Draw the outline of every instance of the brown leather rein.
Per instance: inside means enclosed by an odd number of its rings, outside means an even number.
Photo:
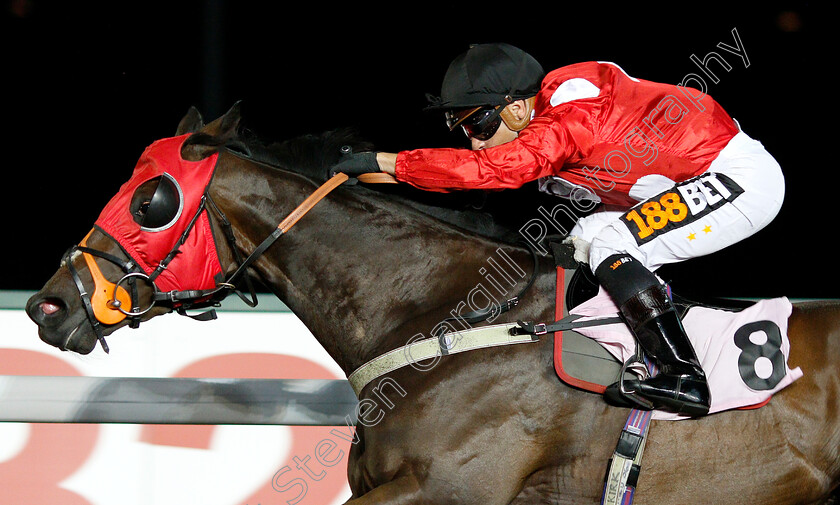
[[[287,217],[282,220],[274,231],[244,260],[233,274],[223,283],[233,288],[234,281],[281,236],[294,226],[299,220],[332,191],[350,179],[348,175],[341,173],[337,173],[318,188],[294,209]],[[364,183],[381,183],[396,184],[397,180],[392,176],[386,173],[370,173],[357,176],[357,180]]]
[[[277,228],[285,233],[302,217],[333,190],[348,180],[350,177],[342,173],[337,173],[317,189],[308,197],[281,222]],[[364,183],[397,183],[396,179],[389,174],[380,172],[357,175],[357,180]]]

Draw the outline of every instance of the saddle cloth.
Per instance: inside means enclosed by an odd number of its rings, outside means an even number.
[[[708,380],[712,399],[710,413],[739,408],[757,408],[768,402],[771,396],[804,375],[799,368],[791,370],[787,365],[790,348],[787,332],[787,322],[792,310],[791,302],[786,297],[760,301],[738,312],[700,306],[692,306],[683,317],[683,324]],[[596,341],[622,364],[635,355],[636,341],[624,323],[577,328],[576,331]],[[579,321],[618,316],[619,310],[606,292],[600,289],[597,295],[571,309],[570,313],[581,317]],[[654,411],[653,420],[678,420],[686,417],[662,411]]]

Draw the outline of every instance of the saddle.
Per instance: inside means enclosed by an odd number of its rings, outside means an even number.
[[[712,411],[759,408],[768,402],[772,394],[802,376],[801,370],[787,368],[787,355],[790,349],[786,334],[791,305],[787,299],[763,300],[758,302],[732,301],[713,303],[690,300],[668,291],[695,349],[715,358],[701,362],[707,375],[712,393]],[[655,373],[655,369],[647,361],[609,296],[601,289],[588,267],[574,260],[574,247],[569,244],[550,242],[557,269],[555,322],[550,324],[518,323],[522,332],[540,334],[554,331],[554,366],[558,377],[568,385],[602,395],[608,386],[627,374]],[[616,448],[608,463],[603,485],[601,505],[632,505],[641,466],[641,460],[651,423],[654,419],[677,420],[684,418],[667,412],[632,409],[619,435]],[[641,372],[628,366],[631,362],[642,365]],[[764,335],[764,342],[753,335]],[[759,373],[759,363],[765,366]]]
[[[713,411],[757,408],[767,403],[772,395],[802,376],[800,369],[791,370],[786,366],[790,345],[786,335],[790,304],[786,298],[755,301],[727,300],[692,300],[669,291],[673,301],[709,377],[713,395]],[[638,376],[648,373],[643,354],[606,293],[602,291],[588,266],[577,263],[573,258],[571,246],[552,243],[557,271],[555,323],[546,325],[520,324],[525,332],[554,332],[554,366],[559,379],[571,386],[602,395],[607,386],[616,382],[621,374]],[[656,411],[653,419],[683,419],[678,416]]]
[[[623,364],[602,345],[577,329],[569,329],[555,334],[555,369],[559,376],[567,383],[595,393],[603,393],[607,386],[616,382]],[[571,274],[563,268],[558,268],[558,287],[556,316],[558,320],[566,320],[573,326],[576,319],[569,311],[599,295],[599,286],[588,266],[580,265]],[[731,312],[739,312],[754,304],[754,302],[735,300],[727,300],[717,303],[694,301],[671,292],[672,300],[682,319],[692,307],[703,307]],[[617,324],[616,317],[602,320],[606,324]]]

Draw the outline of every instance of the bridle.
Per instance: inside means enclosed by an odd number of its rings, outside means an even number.
[[[139,327],[141,318],[159,304],[169,304],[170,308],[186,316],[187,309],[200,308],[218,304],[231,291],[235,291],[235,286],[228,282],[218,283],[215,288],[208,290],[173,290],[166,292],[160,290],[155,281],[174,258],[194,227],[199,215],[206,210],[208,202],[215,211],[235,255],[239,256],[229,221],[210,199],[209,192],[205,191],[197,211],[179,240],[151,274],[146,274],[126,251],[122,251],[129,259],[125,260],[119,257],[87,246],[87,241],[92,231],[77,245],[70,248],[63,257],[62,263],[66,265],[77,288],[88,320],[105,352],[110,352],[104,337],[102,325],[113,325],[129,319],[131,328]],[[88,293],[73,263],[73,256],[78,252],[83,256],[94,283],[93,293]],[[116,283],[110,282],[102,273],[93,257],[103,259],[117,266],[124,273]],[[138,281],[142,281],[153,289],[151,299],[145,307],[139,306]],[[211,311],[204,314],[189,317],[199,320],[215,319],[215,313]],[[257,297],[249,279],[248,286],[252,296],[250,300],[243,298],[255,307]],[[66,348],[66,340],[61,347]]]
[[[217,318],[214,309],[195,315],[187,314],[188,310],[216,307],[231,293],[235,293],[249,306],[254,307],[258,303],[255,289],[249,277],[245,277],[247,296],[235,286],[247,269],[319,202],[336,188],[347,182],[380,183],[396,184],[396,179],[385,173],[361,174],[352,179],[344,173],[337,173],[320,186],[283,219],[273,231],[244,260],[238,249],[230,221],[213,201],[209,193],[209,183],[202,196],[198,208],[187,227],[173,248],[149,275],[122,249],[128,260],[87,246],[88,234],[81,243],[70,248],[63,257],[62,263],[66,264],[78,291],[87,319],[104,351],[108,354],[109,348],[104,338],[103,325],[114,325],[128,318],[131,328],[138,328],[143,316],[156,306],[160,305],[197,320],[211,320]],[[210,210],[215,214],[238,267],[226,279],[210,289],[161,291],[155,281],[179,252],[202,212]],[[470,313],[467,317],[472,324],[515,307],[524,293],[532,285],[537,274],[536,251],[530,247],[535,263],[532,276],[523,289],[493,312]],[[88,293],[73,262],[73,257],[77,252],[83,256],[94,283],[93,293]],[[105,260],[119,268],[124,273],[116,283],[106,280],[93,257]],[[139,305],[138,282],[151,286],[152,294],[148,303],[143,306]],[[61,346],[65,349],[73,333],[71,332]],[[239,152],[228,150],[234,156],[245,157]]]
[[[138,328],[143,316],[160,304],[196,320],[214,320],[216,315],[213,309],[198,315],[188,315],[188,310],[216,307],[231,293],[236,293],[247,305],[254,307],[258,303],[255,289],[249,277],[245,277],[248,295],[241,292],[236,285],[247,269],[274,243],[330,192],[351,179],[347,174],[337,173],[320,186],[293,210],[257,247],[248,257],[243,259],[235,240],[231,223],[211,198],[208,185],[190,222],[172,249],[151,273],[147,275],[123,248],[126,259],[86,246],[92,230],[79,244],[72,247],[63,255],[62,263],[66,265],[77,288],[87,319],[104,351],[108,354],[109,348],[104,338],[103,325],[113,325],[128,319],[132,328]],[[217,282],[214,288],[201,290],[171,290],[165,292],[159,289],[155,281],[175,257],[193,229],[201,213],[211,209],[218,221],[238,268],[222,282]],[[78,252],[83,257],[94,283],[93,292],[88,292],[73,262],[74,257]],[[115,282],[109,281],[102,273],[94,258],[103,259],[116,266],[124,275]],[[396,179],[386,174],[362,174],[355,179],[367,183],[396,183]],[[138,283],[143,283],[151,288],[152,294],[148,302],[141,307],[139,303]],[[239,152],[228,150],[232,154],[243,157]],[[66,348],[67,340],[61,347]]]

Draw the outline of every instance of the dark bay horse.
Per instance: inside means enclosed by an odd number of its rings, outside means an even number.
[[[388,381],[369,384],[359,395],[363,405],[350,454],[348,476],[353,495],[347,504],[598,504],[605,470],[628,411],[609,406],[598,396],[563,384],[553,370],[553,335],[545,334],[537,343],[488,348],[444,356],[423,370],[409,365],[387,374]],[[519,244],[500,241],[491,228],[454,222],[472,215],[451,211],[447,219],[385,190],[362,185],[344,185],[333,191],[252,264],[247,274],[274,292],[301,320],[346,373],[420,335],[428,337],[479,284],[487,284],[487,262],[502,252],[524,272],[536,271],[535,281],[518,305],[495,321],[554,320],[555,267],[551,258],[539,256],[535,265],[530,252]],[[693,420],[656,422],[647,445],[636,499],[642,504],[792,504],[829,503],[840,478],[840,303],[797,303],[790,319],[791,367],[801,367],[805,376],[775,396],[768,405],[753,411],[729,411]],[[194,110],[181,121],[177,135],[195,132],[180,151],[185,160],[200,160],[219,153],[209,194],[220,213],[209,212],[214,237],[225,237],[220,214],[230,221],[235,242],[217,240],[219,262],[227,275],[276,228],[278,222],[319,186],[344,139],[325,136],[285,145],[270,160],[238,155],[231,146],[248,147],[240,138],[237,108],[206,126]],[[67,350],[88,354],[97,344],[98,335],[86,314],[76,280],[92,290],[88,265],[77,250],[27,305],[28,314],[38,325],[41,340]],[[112,238],[95,228],[85,246],[125,259],[126,255]],[[113,262],[97,258],[103,276],[114,282],[125,274]],[[171,310],[161,303],[138,318],[148,319]],[[126,320],[101,327],[104,336],[130,323]],[[136,297],[151,298],[151,289],[140,281]],[[516,276],[517,290],[529,279]]]

